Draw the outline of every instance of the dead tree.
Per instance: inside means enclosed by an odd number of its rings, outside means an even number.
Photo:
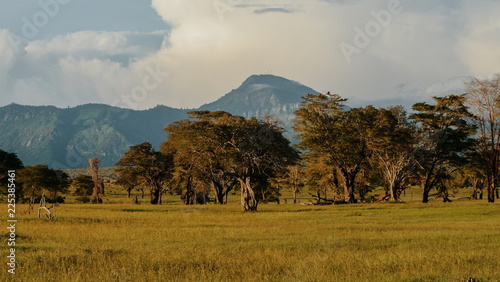
[[[102,198],[101,200],[100,195],[104,193],[103,185],[102,185],[99,174],[99,159],[97,158],[91,158],[90,160],[89,158],[90,174],[94,183],[94,187],[92,197],[92,202],[97,203],[102,203]]]
[[[45,191],[43,191],[40,202],[40,205],[38,209],[38,218],[40,218],[41,214],[41,210],[45,210],[47,214],[46,213],[46,217],[50,220],[54,220],[55,216],[51,211],[52,208],[59,207],[59,206],[57,203],[49,207],[46,207]]]

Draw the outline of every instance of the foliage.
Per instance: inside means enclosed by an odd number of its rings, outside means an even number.
[[[131,191],[137,186],[141,184],[139,177],[135,172],[134,174],[134,170],[120,169],[116,169],[117,174],[117,178],[115,182],[115,184],[122,186],[127,192],[129,199],[131,195]]]
[[[392,200],[398,201],[402,192],[409,184],[410,177],[415,169],[414,155],[416,147],[416,129],[414,123],[408,120],[407,115],[402,107],[393,107],[386,109],[377,109],[374,122],[368,131],[367,145],[371,156],[370,160],[372,167],[381,172],[385,180],[386,186]]]
[[[475,129],[473,125],[468,122],[471,116],[464,104],[465,99],[465,95],[451,95],[444,97],[434,97],[435,104],[417,103],[412,108],[417,112],[410,117],[417,122],[419,126],[418,139],[419,140],[416,158],[420,167],[419,173],[423,184],[423,203],[429,202],[429,193],[432,188],[446,189],[447,185],[443,182],[449,178],[450,173],[458,167],[466,163],[465,153],[474,145],[472,137]]]
[[[75,190],[74,194],[80,196],[88,196],[92,195],[94,187],[94,183],[91,176],[82,174],[81,174],[73,178],[71,186],[72,185],[75,189]]]
[[[91,158],[88,160],[89,166],[89,172],[91,177],[94,184],[93,190],[92,194],[91,199],[93,203],[102,203],[102,199],[100,195],[104,195],[104,186],[101,180],[101,177],[99,173],[99,159],[97,158]]]
[[[20,261],[15,281],[205,281],[346,281],[465,281],[471,277],[479,281],[500,281],[498,253],[500,246],[498,206],[474,201],[459,201],[450,206],[435,202],[424,205],[419,203],[336,206],[270,205],[260,206],[260,213],[240,213],[238,205],[183,206],[179,205],[158,206],[123,204],[97,206],[93,205],[66,205],[57,211],[56,221],[51,222],[32,220],[33,215],[19,214],[19,240],[16,245],[16,256]],[[1,271],[0,281],[11,281],[12,277],[5,271]]]
[[[479,160],[477,168],[481,169],[482,173],[486,175],[488,191],[488,202],[495,202],[495,194],[498,178],[500,162],[500,74],[497,74],[491,79],[482,80],[475,78],[467,84],[466,104],[468,105],[473,115],[473,119],[477,127],[477,141],[475,150],[479,156]]]
[[[138,145],[131,146],[129,151],[124,156],[116,165],[118,166],[115,171],[119,176],[123,174],[130,174],[135,176],[138,180],[143,182],[150,188],[151,200],[151,204],[161,204],[161,195],[165,188],[166,182],[170,179],[173,166],[172,160],[172,156],[164,154],[155,150],[150,143],[146,142]]]
[[[305,185],[305,167],[303,163],[299,163],[297,164],[288,166],[286,169],[279,174],[277,176],[274,180],[275,185],[283,189],[288,189],[292,191],[293,195],[293,203],[296,204],[297,202],[297,194],[301,193]]]
[[[0,185],[2,188],[1,193],[3,194],[7,194],[8,173],[6,173],[10,170],[18,170],[23,168],[24,167],[22,162],[15,153],[11,153],[1,150],[0,151]]]
[[[339,172],[342,177],[345,190],[345,202],[356,203],[355,192],[356,176],[367,164],[370,153],[368,146],[368,134],[373,126],[378,113],[377,109],[370,106],[363,108],[356,108],[345,111],[343,103],[347,101],[336,94],[327,93],[314,95],[309,94],[305,97],[300,109],[296,111],[297,118],[295,122],[295,130],[299,133],[298,137],[300,141],[299,147],[306,152],[309,158],[324,158],[323,164],[331,166],[331,173]]]
[[[173,154],[176,171],[175,176],[176,183],[182,192],[186,204],[194,204],[196,201],[196,193],[207,191],[206,186],[211,187],[214,193],[214,204],[224,204],[228,193],[232,190],[234,185],[228,175],[230,167],[230,156],[225,144],[229,137],[230,129],[226,124],[232,119],[237,118],[225,112],[216,112],[201,111],[188,113],[192,120],[182,120],[169,125],[165,130],[169,136],[166,142],[162,143],[161,151]]]
[[[45,190],[51,193],[50,199],[54,200],[58,199],[57,193],[66,193],[70,182],[69,176],[65,173],[59,170],[49,169],[47,165],[38,165],[34,166],[28,166],[20,170],[18,174],[18,182],[22,185],[22,189],[20,192],[20,196],[24,196],[24,198],[29,198],[31,203],[33,203],[35,199],[41,196],[44,190]]]
[[[165,129],[169,136],[168,140],[162,145],[162,152],[171,152],[174,156],[177,176],[180,181],[185,183],[185,203],[191,203],[194,196],[194,183],[203,182],[212,187],[215,195],[215,203],[222,204],[234,185],[234,180],[239,181],[242,195],[242,210],[247,211],[257,210],[259,200],[263,200],[270,195],[276,196],[276,193],[270,193],[269,179],[278,171],[298,160],[298,153],[290,147],[289,141],[282,136],[283,130],[274,121],[261,121],[255,118],[248,120],[242,117],[233,116],[225,112],[217,112],[199,111],[190,113],[190,117],[194,120],[185,120],[174,123]],[[252,185],[252,178],[255,185]]]

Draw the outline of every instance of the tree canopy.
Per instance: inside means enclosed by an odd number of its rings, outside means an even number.
[[[468,122],[472,116],[464,104],[465,99],[465,95],[451,95],[444,97],[434,97],[435,104],[417,103],[412,107],[416,112],[410,117],[417,122],[419,126],[418,137],[419,142],[416,157],[418,163],[420,168],[419,172],[423,183],[424,194],[423,195],[423,203],[429,202],[429,193],[432,188],[445,187],[443,181],[449,178],[451,171],[466,163],[465,153],[475,144],[472,137],[475,127]]]
[[[224,198],[232,188],[234,179],[240,184],[242,211],[255,211],[266,190],[270,189],[269,178],[279,170],[295,163],[299,158],[298,152],[290,146],[290,142],[283,136],[283,130],[275,121],[262,121],[255,118],[247,119],[224,112],[218,112],[198,111],[189,113],[192,120],[185,120],[174,123],[166,128],[169,138],[162,146],[162,152],[173,152],[177,170],[181,171],[185,174],[186,194],[193,187],[190,187],[195,179],[206,183],[211,186],[215,196],[215,202],[220,204],[224,203]]]
[[[11,153],[1,150],[0,151],[0,184],[2,188],[2,193],[7,193],[7,189],[6,189],[8,181],[8,176],[7,172],[10,170],[16,170],[21,169],[24,167],[22,162],[15,153]]]
[[[146,142],[141,144],[130,147],[129,151],[125,153],[124,157],[117,163],[117,167],[115,170],[118,175],[127,174],[132,175],[149,187],[151,196],[151,204],[161,204],[161,195],[166,185],[166,183],[171,176],[171,172],[173,168],[172,156],[164,154],[155,150],[150,143]]]
[[[63,193],[67,192],[67,187],[69,186],[70,182],[69,176],[65,173],[59,170],[50,169],[47,165],[37,165],[33,166],[28,166],[18,171],[18,180],[22,186],[20,193],[22,196],[29,199],[31,203],[45,191],[52,193],[52,200],[56,201],[58,193]]]

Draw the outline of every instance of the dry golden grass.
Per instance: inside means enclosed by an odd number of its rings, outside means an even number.
[[[38,219],[33,215],[18,213],[17,250],[19,264],[15,277],[7,273],[5,265],[0,277],[3,281],[263,281],[464,281],[470,277],[483,281],[500,281],[500,209],[498,204],[464,201],[450,204],[432,203],[346,205],[342,206],[261,205],[258,213],[242,213],[237,203],[224,206],[185,206],[174,204],[154,207],[146,204],[62,205],[56,212],[57,220]],[[7,247],[4,236],[2,255],[6,261]],[[28,209],[23,205],[19,211]]]

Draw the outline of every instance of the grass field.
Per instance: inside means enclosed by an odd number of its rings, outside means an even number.
[[[329,206],[278,205],[274,204],[260,205],[258,213],[242,213],[238,204],[234,203],[224,206],[185,206],[175,203],[155,207],[147,204],[64,204],[56,210],[56,220],[50,221],[26,214],[27,206],[18,206],[17,241],[16,249],[18,264],[15,276],[8,273],[5,263],[0,277],[1,281],[408,281],[464,281],[471,277],[481,281],[500,281],[500,206],[479,201],[464,201],[447,204],[437,202],[422,204],[415,202],[400,204],[389,203]],[[6,262],[8,253],[5,231],[3,235],[2,256]]]

